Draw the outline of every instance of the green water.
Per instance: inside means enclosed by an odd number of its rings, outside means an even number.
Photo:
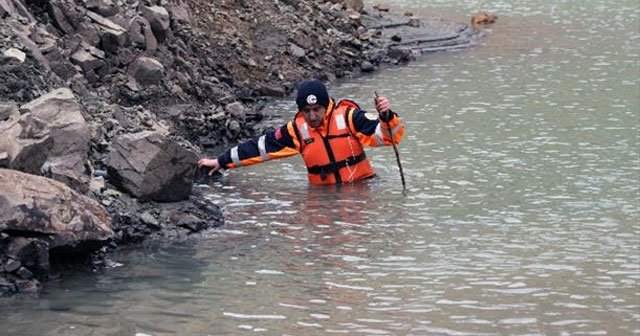
[[[386,1],[394,10],[409,9],[422,16],[435,15],[462,21],[478,10],[495,11],[500,18],[480,45],[462,52],[430,54],[405,67],[389,69],[329,86],[333,96],[351,98],[372,111],[373,90],[388,96],[408,127],[400,151],[409,189],[403,194],[392,148],[378,148],[367,151],[380,177],[370,183],[336,189],[309,187],[299,157],[228,172],[218,184],[201,189],[224,208],[228,224],[191,243],[150,250],[122,251],[111,258],[118,266],[96,274],[72,274],[48,285],[41,299],[15,298],[0,302],[2,335],[316,335],[339,334],[372,335],[640,335],[640,230],[638,226],[640,173],[639,5],[637,1],[456,1]],[[289,117],[292,102],[283,102],[273,107]]]

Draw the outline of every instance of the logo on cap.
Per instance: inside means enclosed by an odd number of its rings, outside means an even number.
[[[317,97],[315,95],[311,94],[312,95],[307,96],[306,100],[307,104],[312,105],[318,104],[317,103]]]

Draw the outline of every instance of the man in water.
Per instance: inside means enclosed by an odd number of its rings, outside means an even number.
[[[364,146],[388,146],[401,141],[405,128],[400,122],[398,115],[391,110],[389,100],[383,96],[376,97],[374,101],[378,114],[367,113],[354,102],[349,100],[336,101],[330,97],[324,84],[317,80],[305,81],[298,87],[296,102],[298,111],[293,120],[282,126],[234,147],[226,151],[214,159],[199,159],[197,167],[208,167],[210,175],[222,168],[229,169],[256,164],[271,160],[302,154],[308,173],[310,183],[317,185],[350,183],[373,177],[375,174],[364,152]]]

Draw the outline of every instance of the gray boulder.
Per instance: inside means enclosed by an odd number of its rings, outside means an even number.
[[[172,1],[168,6],[168,11],[170,15],[171,21],[181,24],[191,25],[192,15],[187,2],[183,1]]]
[[[154,132],[147,131],[138,133],[123,135],[115,139],[112,143],[111,152],[107,160],[108,173],[111,182],[115,185],[142,200],[152,200],[162,202],[173,202],[187,199],[191,192],[195,170],[195,163],[198,157],[195,153],[187,150],[174,141]]]
[[[104,60],[104,52],[92,46],[85,46],[85,48],[78,49],[75,53],[71,55],[71,62],[79,66],[83,71],[88,79],[92,82],[94,82],[108,73],[108,68],[107,64]]]
[[[67,88],[61,88],[52,91],[20,107],[20,113],[30,113],[34,116],[46,122],[51,131],[55,144],[52,153],[54,155],[64,155],[77,152],[86,153],[88,150],[88,146],[90,138],[90,130],[82,113],[82,109],[75,97],[72,91]]]
[[[127,30],[114,22],[94,12],[89,11],[85,13],[98,27],[103,49],[110,52],[115,52],[127,43]]]
[[[144,18],[140,16],[136,16],[129,21],[128,28],[129,38],[131,43],[135,46],[142,49],[146,50],[148,54],[152,54],[157,49],[158,45],[156,38],[154,35],[150,25],[148,21]]]
[[[11,0],[0,0],[0,18],[3,18],[7,16],[14,16],[16,15],[16,11],[14,6]]]
[[[85,7],[91,11],[99,14],[104,17],[109,17],[114,15],[119,12],[119,7],[111,0],[86,0],[85,3]]]
[[[100,244],[113,237],[113,232],[110,218],[107,211],[93,199],[78,193],[61,183],[44,177],[24,173],[14,170],[0,169],[0,231],[11,232],[11,236],[23,236],[30,237],[39,236],[48,243],[49,249],[61,247],[72,248],[89,244]]]
[[[161,43],[165,41],[168,35],[170,26],[170,18],[169,13],[164,7],[158,6],[141,6],[140,11],[142,15],[150,24],[154,34],[158,42]]]
[[[86,169],[85,166],[87,162],[83,156],[71,153],[73,154],[51,157],[42,165],[41,170],[42,175],[63,183],[68,186],[81,193],[85,193],[89,191],[90,181],[91,177],[85,173]]]
[[[85,171],[84,164],[87,159],[90,137],[90,130],[82,114],[82,109],[72,92],[66,88],[61,88],[44,95],[20,107],[21,112],[33,115],[38,120],[42,120],[51,131],[51,136],[53,140],[53,144],[46,158],[46,162],[42,167],[42,173],[64,183],[80,192],[87,192],[89,178]]]
[[[6,167],[34,174],[39,174],[42,166],[48,158],[54,143],[49,127],[40,119],[35,117],[29,113],[22,115],[16,110],[5,120],[0,122],[0,152],[6,152]]]
[[[150,85],[157,84],[161,81],[164,76],[164,66],[160,62],[155,59],[148,57],[140,57],[131,64],[128,70],[129,74],[133,77],[138,84],[145,85]]]

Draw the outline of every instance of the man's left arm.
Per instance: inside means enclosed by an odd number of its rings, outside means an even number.
[[[371,113],[357,108],[353,110],[349,119],[351,129],[362,144],[373,147],[382,146],[390,146],[393,140],[397,145],[401,142],[404,132],[404,126],[400,121],[399,116],[394,112],[390,110],[385,114]]]

